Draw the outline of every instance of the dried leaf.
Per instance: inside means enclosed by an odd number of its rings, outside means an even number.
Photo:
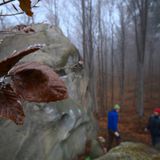
[[[5,60],[0,61],[0,77],[7,74],[10,69],[22,58],[27,55],[32,53],[40,49],[42,46],[38,45],[34,45],[36,46],[33,46],[27,49],[17,52],[15,52],[4,59]]]
[[[12,86],[15,92],[19,95],[25,100],[31,101],[34,102],[45,102],[56,101],[64,99],[68,97],[67,90],[67,89],[64,83],[59,77],[52,69],[45,65],[37,63],[38,62],[27,62],[27,63],[16,65],[9,73],[12,77]]]
[[[31,10],[31,1],[29,0],[20,0],[20,5],[19,5],[22,10],[29,16],[32,16],[33,14],[33,12]]]
[[[7,85],[7,86],[1,88],[0,91],[0,117],[6,118],[12,120],[17,124],[23,124],[25,115],[24,114],[23,109],[19,100],[19,98],[14,92],[10,86],[11,85]]]

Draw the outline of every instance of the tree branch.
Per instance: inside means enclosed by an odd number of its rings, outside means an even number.
[[[7,1],[2,1],[4,2],[0,3],[0,6],[4,5],[11,2],[16,1],[14,0],[9,0]]]
[[[0,14],[0,16],[4,16],[2,17],[9,16],[13,16],[17,15],[24,14],[24,12],[17,12],[19,13],[6,14]]]
[[[6,17],[7,16],[12,16],[24,14],[25,12],[22,11],[22,12],[13,13],[9,14],[0,14],[0,16]],[[37,0],[37,2],[30,8],[34,8],[38,7],[37,4],[42,0]],[[13,1],[16,1],[14,0],[10,0],[2,3],[0,3],[0,5],[5,5],[3,4],[9,3]]]

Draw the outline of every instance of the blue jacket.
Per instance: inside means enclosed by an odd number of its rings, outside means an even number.
[[[117,131],[118,131],[118,112],[117,114],[116,110],[112,109],[114,110],[112,110],[109,112],[108,113],[108,129],[114,132]]]

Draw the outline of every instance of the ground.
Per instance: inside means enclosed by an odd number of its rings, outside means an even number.
[[[135,108],[130,105],[132,107],[122,107],[120,112],[119,115],[119,129],[121,134],[122,140],[123,141],[141,142],[146,144],[151,145],[151,141],[149,133],[145,132],[144,129],[146,127],[148,120],[148,118],[152,112],[153,108],[148,105],[145,108],[145,112],[144,116],[140,118],[137,114]],[[96,116],[98,121],[99,127],[98,136],[101,136],[105,138],[106,142],[106,143],[102,144],[102,145],[105,149],[106,147],[107,139],[107,129],[106,131],[107,118],[106,116],[98,115],[100,116]],[[85,154],[79,156],[79,159],[77,160],[85,160]]]
[[[139,117],[137,113],[136,112],[135,107],[124,107],[126,108],[121,107],[121,110],[119,114],[119,128],[121,135],[122,141],[127,141],[140,142],[151,145],[151,141],[149,133],[144,131],[145,128],[147,124],[149,116],[151,115],[154,108],[153,107],[149,107],[149,105],[148,104],[145,108],[145,112],[143,117]],[[98,136],[103,136],[106,140],[107,142],[107,132],[106,128],[107,124],[107,117],[105,116],[98,116],[99,128]]]
[[[142,117],[138,116],[137,112],[136,111],[135,94],[134,89],[132,89],[127,91],[125,97],[125,101],[124,105],[121,106],[121,109],[119,115],[119,128],[121,136],[121,140],[123,141],[140,142],[144,143],[148,145],[151,145],[151,140],[149,132],[145,132],[144,130],[147,125],[149,116],[153,113],[154,108],[159,107],[159,99],[160,97],[159,90],[155,90],[157,91],[152,97],[152,99],[150,94],[148,94],[145,96],[144,107],[144,114]],[[106,141],[103,145],[104,148],[108,148],[106,147],[107,141],[107,128],[106,130],[107,124],[107,116],[106,118],[107,113],[108,112],[105,113],[96,115],[95,118],[96,116],[99,125],[98,136],[100,136],[104,137]],[[115,101],[118,102],[119,102],[118,95],[115,95]],[[84,155],[77,160],[84,160],[85,155]],[[116,90],[115,93],[119,93],[120,92]],[[111,95],[109,95],[109,99],[111,99]],[[111,103],[110,100],[109,103]]]
[[[122,140],[123,141],[127,141],[140,142],[151,145],[151,141],[149,133],[146,133],[144,130],[147,124],[149,116],[153,113],[154,108],[159,107],[160,107],[159,98],[160,100],[160,94],[159,89],[160,91],[159,85],[155,86],[154,89],[154,94],[150,92],[150,88],[149,87],[145,87],[144,104],[144,115],[141,117],[137,115],[136,108],[135,89],[133,84],[126,85],[126,88],[124,96],[124,103],[121,107],[121,109],[119,115],[119,129],[121,134]],[[107,123],[107,111],[102,117],[102,115],[96,116],[99,123],[99,131],[98,136],[103,136],[106,140],[107,142],[107,129],[106,131]],[[118,103],[120,100],[119,93],[120,93],[118,85],[120,84],[116,83],[114,94],[114,102]],[[111,96],[112,95],[108,94],[109,105],[111,102]],[[111,90],[108,92],[111,93]]]

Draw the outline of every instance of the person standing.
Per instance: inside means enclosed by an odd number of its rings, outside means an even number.
[[[116,141],[116,145],[119,145],[120,143],[120,135],[118,129],[118,113],[120,110],[120,106],[117,104],[115,104],[113,108],[109,113],[108,111],[108,143],[107,150],[108,152],[111,148],[114,140]]]
[[[152,115],[149,117],[147,128],[145,129],[146,131],[149,130],[151,137],[152,144],[155,148],[156,146],[156,145],[160,144],[160,108],[155,108]]]

